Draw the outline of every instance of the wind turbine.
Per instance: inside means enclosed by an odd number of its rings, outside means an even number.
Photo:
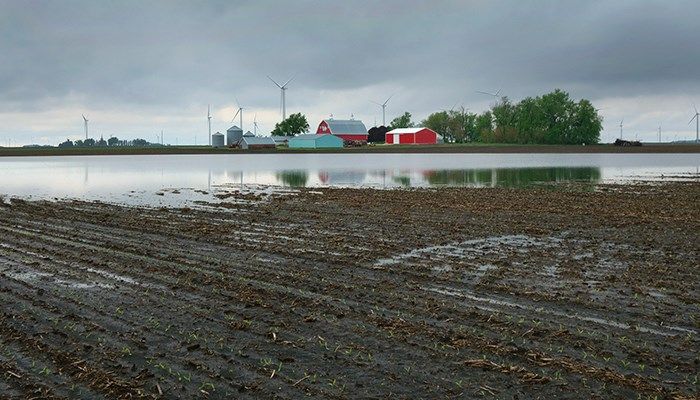
[[[619,126],[620,128],[620,139],[622,139],[623,135],[623,123],[624,119],[623,118],[620,122]]]
[[[231,122],[234,122],[236,117],[240,115],[240,128],[242,132],[243,130],[243,112],[244,108],[242,107],[241,106],[237,98],[236,99],[236,104],[238,105],[238,109]]]
[[[383,120],[383,126],[386,126],[385,115],[386,108],[387,104],[394,94],[393,94],[387,98],[385,102],[381,104],[373,101],[371,101],[372,103],[377,105],[381,107],[382,109],[382,113],[383,117],[382,122]]]
[[[285,94],[288,87],[287,87],[290,82],[296,77],[294,76],[287,81],[282,85],[281,85],[274,80],[268,75],[267,77],[281,90],[281,96],[282,116],[282,120],[286,120],[286,98]]]
[[[693,119],[695,119],[696,123],[696,142],[700,142],[700,113],[695,105],[693,105],[695,112],[694,116],[691,118],[688,124],[692,123]]]
[[[257,114],[254,114],[254,119],[253,123],[254,129],[254,135],[257,136],[258,123],[257,122]]]
[[[88,138],[88,123],[89,121],[83,113],[82,117],[84,120],[85,137],[86,141]]]
[[[208,121],[208,139],[210,147],[211,145],[211,121],[212,117],[210,113],[210,105],[208,105],[207,119]],[[196,138],[195,141],[196,143]]]

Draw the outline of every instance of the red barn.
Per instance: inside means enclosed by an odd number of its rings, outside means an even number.
[[[437,144],[438,140],[438,134],[434,131],[428,128],[423,128],[420,127],[416,128],[400,128],[394,129],[386,133],[385,144]]]
[[[368,138],[368,132],[364,124],[358,120],[347,120],[325,119],[319,125],[316,134],[331,134],[339,137],[345,141],[362,141],[366,142]]]

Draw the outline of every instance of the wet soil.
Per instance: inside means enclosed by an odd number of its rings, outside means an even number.
[[[21,399],[164,398],[484,398],[689,399],[699,396],[700,346],[700,183],[684,183],[566,187],[558,189],[428,189],[412,190],[314,189],[291,196],[224,199],[223,203],[200,209],[151,209],[85,202],[0,201],[0,397]]]

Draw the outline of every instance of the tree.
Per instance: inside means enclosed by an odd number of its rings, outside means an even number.
[[[593,144],[599,141],[602,128],[602,118],[598,115],[597,111],[588,100],[573,101],[567,92],[557,89],[552,92],[534,98],[528,97],[516,104],[511,103],[506,97],[489,111],[476,118],[474,129],[480,141],[487,142],[518,143],[553,144]]]
[[[272,132],[272,136],[294,136],[301,133],[305,133],[309,131],[309,126],[308,122],[306,118],[303,114],[299,113],[295,113],[290,115],[284,120],[276,124],[275,128]]]
[[[380,126],[378,127],[374,127],[369,129],[368,134],[368,143],[385,143],[386,133],[390,130],[385,126]]]
[[[140,147],[144,147],[149,145],[150,143],[147,141],[143,139],[137,138],[132,141],[132,146]]]
[[[478,116],[475,121],[475,129],[477,136],[477,140],[484,142],[490,142],[492,138],[493,134],[493,119],[492,115],[490,111],[486,111]]]
[[[90,138],[83,140],[83,146],[88,147],[96,146],[95,145],[95,140],[91,138]]]
[[[454,137],[450,129],[450,117],[447,111],[441,111],[430,114],[426,119],[421,122],[421,126],[431,129],[441,135],[442,135],[446,142],[454,142]]]
[[[77,140],[74,142],[74,146],[77,147],[83,147],[84,145],[82,140]]]
[[[515,127],[516,123],[516,107],[505,96],[500,102],[492,107],[491,112],[495,126],[494,133],[493,131],[495,142],[516,143],[517,139],[518,133]]]
[[[413,122],[411,120],[411,113],[406,111],[403,115],[398,117],[394,118],[390,124],[390,128],[392,129],[403,128],[410,128],[415,126]]]
[[[603,118],[599,116],[596,110],[590,101],[583,99],[576,106],[573,115],[572,138],[572,142],[578,144],[594,144],[599,142],[602,129]]]
[[[104,140],[102,136],[99,141],[96,142],[96,146],[105,147],[107,146],[107,141]]]
[[[67,141],[58,144],[58,147],[61,148],[73,147],[74,145],[74,143],[69,139],[65,140]]]
[[[118,145],[119,141],[120,140],[116,137],[112,136],[107,141],[108,146],[110,146],[110,147]]]

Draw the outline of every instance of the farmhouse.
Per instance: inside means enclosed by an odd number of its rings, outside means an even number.
[[[328,134],[302,134],[289,139],[288,144],[289,148],[307,148],[311,149],[326,148],[343,148],[343,140],[339,137]]]
[[[385,144],[436,144],[438,141],[438,134],[434,131],[428,128],[417,127],[419,128],[400,128],[394,129],[386,133],[386,137]]]
[[[338,137],[346,141],[362,141],[366,142],[368,138],[368,132],[364,124],[359,120],[338,120],[330,118],[322,121],[319,125],[316,134],[330,134]]]

